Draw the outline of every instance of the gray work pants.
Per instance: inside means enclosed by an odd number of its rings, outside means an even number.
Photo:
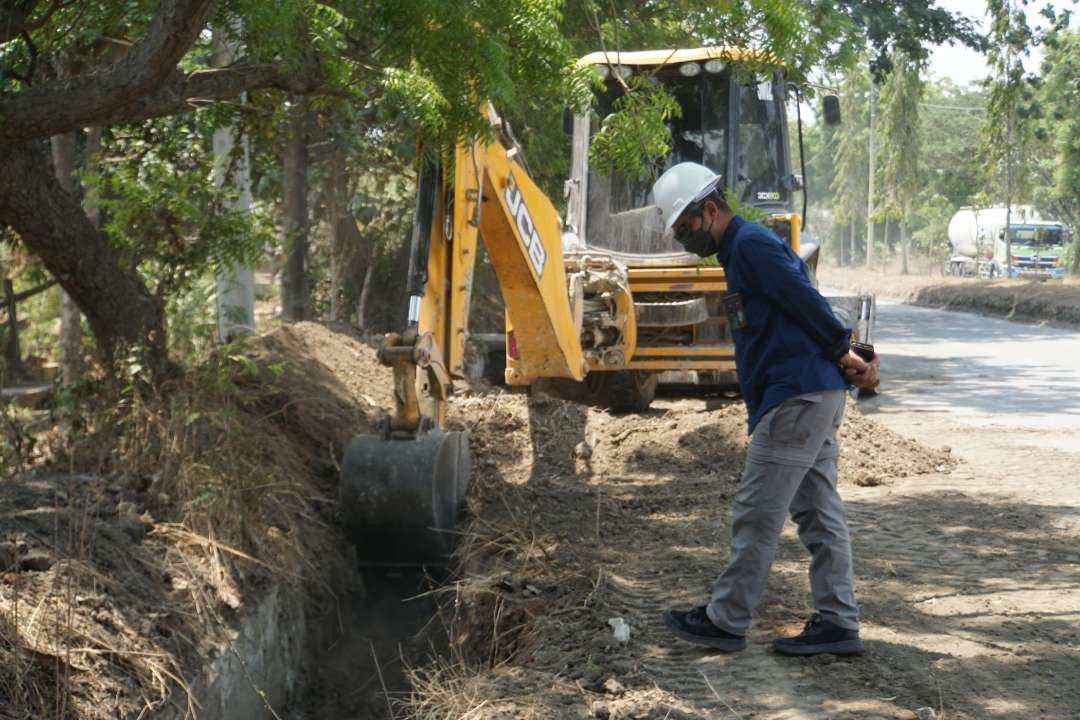
[[[789,512],[798,526],[799,538],[811,554],[810,579],[814,605],[823,618],[847,629],[858,630],[858,608],[855,601],[851,549],[845,509],[837,490],[838,429],[842,420],[846,395],[842,389],[801,395],[784,402],[763,416],[753,431],[742,481],[733,505],[732,536],[729,565],[716,580],[706,615],[721,629],[744,636],[764,591],[783,525]]]

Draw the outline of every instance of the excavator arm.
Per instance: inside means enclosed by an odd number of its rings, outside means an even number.
[[[584,257],[567,262],[562,251],[562,223],[554,206],[525,170],[516,144],[504,133],[495,133],[496,139],[461,143],[441,163],[425,162],[421,168],[410,251],[408,324],[404,332],[386,336],[378,358],[394,370],[395,409],[380,434],[354,437],[343,458],[340,496],[346,529],[364,562],[378,564],[438,563],[449,552],[454,516],[467,488],[470,463],[467,438],[463,433],[443,430],[447,405],[456,379],[464,379],[469,308],[479,239],[483,241],[503,295],[509,338],[513,338],[506,376],[509,385],[526,385],[541,377],[581,381],[590,368],[622,364],[634,353],[635,319],[626,269],[609,259]],[[495,129],[502,125],[493,111],[488,111]]]

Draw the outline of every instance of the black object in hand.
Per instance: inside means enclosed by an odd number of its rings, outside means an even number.
[[[873,345],[868,343],[852,342],[851,345],[851,349],[862,359],[867,362],[871,362],[876,356],[875,350]]]

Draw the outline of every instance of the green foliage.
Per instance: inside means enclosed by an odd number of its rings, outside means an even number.
[[[441,138],[447,136],[449,118],[452,107],[451,103],[437,83],[418,63],[414,62],[405,68],[388,68],[385,74],[385,88],[410,112],[413,122],[422,130],[423,134],[436,138]]]
[[[242,46],[240,63],[270,63],[296,74],[317,64],[326,80],[311,102],[309,177],[316,274],[349,273],[367,263],[390,268],[409,221],[416,142],[433,151],[490,131],[481,103],[490,100],[513,124],[537,178],[553,197],[565,174],[568,143],[560,128],[560,111],[567,106],[583,111],[592,99],[593,73],[574,64],[584,52],[722,44],[764,49],[760,69],[783,63],[794,80],[805,78],[811,68],[845,66],[868,40],[875,52],[936,42],[953,36],[966,40],[968,26],[938,9],[907,0],[898,3],[812,0],[720,0],[716,2],[612,0],[381,0],[224,0],[215,4],[210,26]],[[267,89],[169,119],[113,127],[106,134],[100,168],[83,179],[99,193],[105,231],[128,265],[139,269],[149,289],[165,301],[173,352],[186,356],[201,354],[211,334],[211,277],[222,266],[256,261],[275,245],[282,191],[280,154],[285,140],[285,92]],[[74,61],[85,75],[122,57],[124,48],[141,39],[159,0],[101,0],[91,3],[39,3],[40,22],[25,36],[0,44],[0,91],[18,90],[50,79],[60,58]],[[663,121],[679,110],[669,95],[638,80],[596,137],[592,159],[634,175],[672,142]],[[254,203],[250,216],[229,210],[230,191],[213,187],[210,137],[216,127],[234,126],[251,141]],[[318,220],[335,220],[343,207],[355,217],[360,235],[356,248],[329,247]],[[213,47],[205,32],[179,63],[183,72],[209,68]],[[332,187],[334,161],[347,166],[345,187]]]
[[[482,111],[482,100],[489,100],[499,107],[520,107],[531,98],[544,100],[553,108],[580,97],[581,81],[571,69],[574,60],[569,43],[560,31],[561,3],[556,0],[418,0],[408,3],[377,3],[374,9],[376,25],[392,32],[394,43],[378,53],[387,69],[383,78],[389,99],[397,101],[414,123],[421,139],[437,146],[450,146],[463,136],[478,136],[491,132]]]
[[[602,170],[614,170],[630,177],[645,178],[648,174],[648,168],[651,163],[669,152],[672,139],[666,121],[673,117],[681,117],[681,110],[676,99],[661,86],[643,77],[631,77],[625,94],[615,100],[613,112],[603,119],[600,130],[593,135],[590,148],[590,164]]]
[[[816,6],[832,7],[834,12],[846,17],[860,32],[871,50],[870,69],[877,83],[883,81],[894,68],[893,55],[898,52],[909,61],[921,64],[928,60],[930,46],[958,42],[974,49],[984,49],[986,40],[977,30],[972,18],[937,7],[935,3],[924,0],[841,0],[837,2],[817,0]]]
[[[725,195],[725,201],[734,213],[751,222],[767,225],[770,217],[769,213],[762,209],[748,203],[741,203],[738,198],[741,192],[730,192]]]
[[[872,80],[866,64],[860,63],[845,73],[840,88],[840,96],[843,108],[841,125],[836,129],[836,141],[834,145],[834,161],[836,173],[832,182],[834,216],[837,226],[839,244],[847,242],[849,226],[858,225],[865,221],[867,203],[869,152],[869,106]]]
[[[1080,236],[1080,132],[1080,118],[1077,114],[1080,98],[1080,31],[1056,27],[1045,38],[1046,51],[1042,69],[1042,81],[1037,90],[1037,100],[1042,110],[1035,132],[1036,143],[1034,189],[1034,200],[1045,215],[1071,224]],[[1080,239],[1075,236],[1072,251],[1075,258],[1080,247]]]
[[[924,101],[920,107],[921,141],[923,164],[919,184],[931,194],[943,196],[956,208],[971,204],[975,195],[985,187],[983,166],[979,153],[979,131],[985,115],[986,96],[979,88],[960,88],[948,79],[940,79],[925,86]]]
[[[919,193],[914,204],[918,211],[909,217],[912,225],[919,228],[912,233],[914,248],[931,257],[943,257],[948,253],[949,247],[947,229],[950,221],[957,208],[956,204],[949,198],[933,191],[928,187]]]
[[[812,70],[833,70],[855,66],[859,51],[869,45],[875,55],[871,67],[879,77],[888,69],[887,54],[898,47],[914,58],[926,58],[928,44],[957,40],[971,46],[982,46],[971,19],[950,13],[922,0],[903,0],[899,2],[852,0],[820,0],[798,3],[787,0],[729,0],[697,4],[682,0],[660,0],[644,3],[627,0],[583,0],[569,5],[565,27],[579,54],[602,49],[609,51],[711,45],[759,48],[768,52],[759,63],[748,64],[741,72],[754,75],[778,65],[786,66],[789,78],[797,82],[807,78]],[[613,119],[615,134],[626,137],[607,141],[612,148],[593,154],[593,161],[611,165],[613,155],[621,156],[620,166],[631,175],[642,175],[646,158],[630,163],[631,151],[659,147],[666,135],[653,114],[635,122]],[[846,169],[840,173],[840,184],[852,187],[845,196],[847,216],[853,218],[866,211],[856,209],[860,194],[854,190],[857,131],[852,125],[844,136]],[[865,208],[865,190],[860,204]]]
[[[136,38],[141,35],[159,3],[155,0],[99,0],[92,2],[37,3],[28,23],[34,30],[0,45],[0,91],[27,86],[40,79],[51,75],[54,71],[50,61],[63,56],[105,58],[115,49],[102,41],[103,37],[117,39]]]
[[[140,126],[114,129],[103,143],[102,160],[95,171],[84,173],[83,182],[99,193],[99,204],[105,218],[103,228],[124,257],[142,271],[154,293],[163,298],[189,289],[200,276],[239,264],[247,264],[259,257],[270,239],[244,213],[227,209],[226,202],[234,197],[234,191],[216,187],[209,179],[213,159],[208,140],[213,128],[208,125],[209,115],[195,114],[151,121]]]
[[[986,120],[982,129],[983,142],[982,153],[985,160],[988,179],[997,186],[999,196],[1009,203],[1026,200],[1030,193],[1028,148],[1033,138],[1034,125],[1032,121],[1038,110],[1032,103],[1033,97],[1030,81],[1026,76],[1023,61],[1035,39],[1022,7],[1012,7],[1011,0],[986,0],[991,17],[991,32],[987,55],[995,76],[989,83]]]
[[[215,299],[216,295],[216,281],[212,274],[206,273],[195,278],[184,288],[167,295],[165,308],[169,331],[168,337],[170,353],[175,357],[194,363],[206,357],[216,342],[217,324]]]
[[[859,52],[868,47],[873,54],[872,68],[882,78],[888,69],[887,56],[896,47],[918,60],[926,57],[928,45],[956,41],[979,48],[982,42],[970,18],[943,10],[927,0],[811,0],[802,3],[789,0],[721,0],[705,3],[682,0],[582,0],[568,5],[565,27],[579,54],[601,49],[614,50],[715,45],[764,48],[771,53],[775,61],[788,67],[792,80],[804,80],[812,70],[833,71],[852,66]]]
[[[882,175],[884,200],[882,207],[884,216],[906,223],[910,222],[914,201],[919,185],[920,136],[919,119],[923,87],[919,65],[901,52],[896,52],[891,60],[892,70],[883,88],[880,106],[881,122]]]

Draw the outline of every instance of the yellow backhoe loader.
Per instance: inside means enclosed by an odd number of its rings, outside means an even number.
[[[506,313],[505,381],[508,386],[528,386],[545,379],[579,391],[583,398],[625,411],[646,410],[661,379],[707,384],[734,379],[734,350],[723,309],[724,271],[684,251],[664,229],[660,212],[649,196],[652,181],[670,165],[688,160],[704,164],[720,174],[741,203],[764,210],[773,229],[814,266],[817,249],[800,243],[802,216],[792,207],[802,179],[791,170],[786,103],[789,87],[780,71],[749,84],[737,65],[758,56],[732,47],[592,54],[581,59],[605,80],[595,114],[573,116],[571,174],[566,184],[565,218],[529,176],[519,147],[501,118],[487,109],[495,140],[459,144],[443,164],[424,163],[420,170],[408,277],[409,311],[406,331],[385,337],[379,359],[394,369],[395,408],[379,435],[354,437],[343,457],[340,497],[347,531],[365,564],[405,565],[443,562],[452,545],[452,529],[469,481],[470,457],[466,434],[442,430],[455,380],[466,378],[467,321],[479,238],[483,243],[500,285]],[[667,87],[681,105],[682,115],[669,121],[674,145],[646,180],[589,168],[589,143],[625,86],[619,79],[643,72]],[[861,340],[867,340],[873,320],[873,298],[852,298],[833,305]]]

